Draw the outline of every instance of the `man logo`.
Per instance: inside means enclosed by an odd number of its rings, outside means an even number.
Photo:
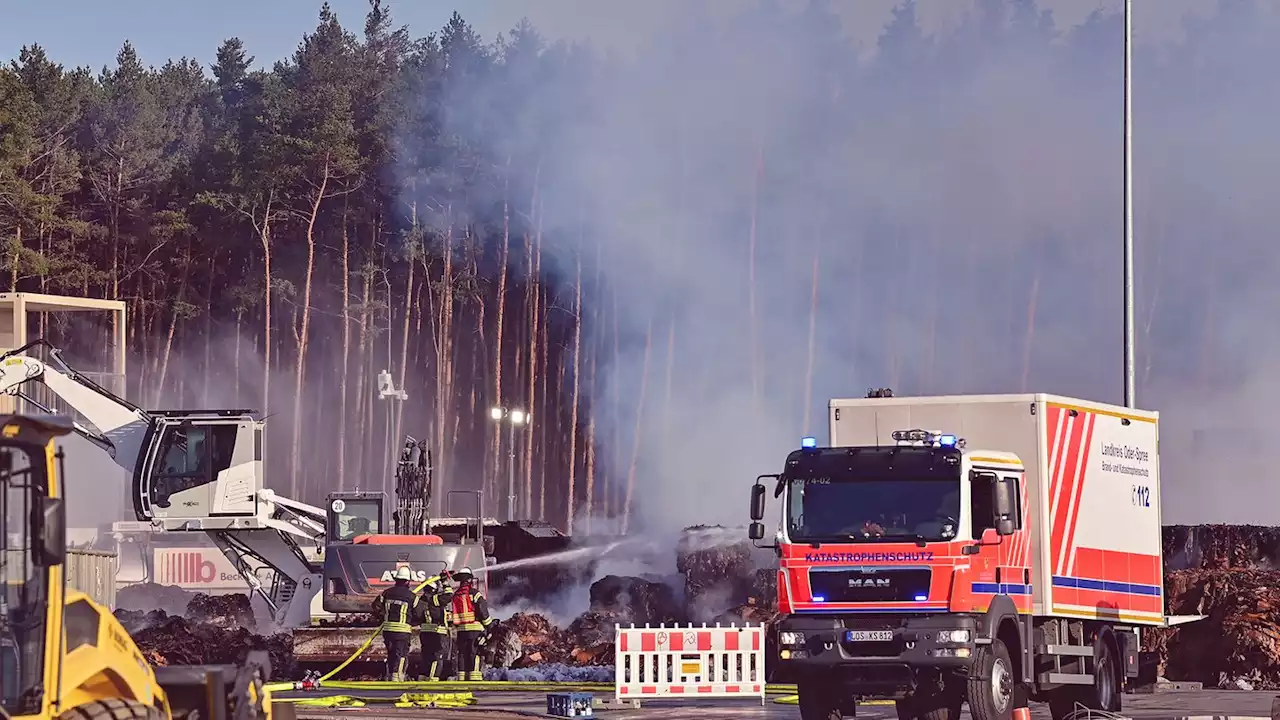
[[[869,588],[873,587],[880,588],[885,588],[889,587],[891,583],[889,578],[880,577],[882,578],[850,578],[848,581],[848,587],[853,588]]]

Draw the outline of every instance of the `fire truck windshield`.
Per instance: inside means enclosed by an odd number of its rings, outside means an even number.
[[[816,477],[789,479],[787,498],[787,534],[792,541],[829,542],[943,541],[955,538],[959,527],[960,505],[960,486],[958,478],[935,477],[917,478],[907,477],[856,479],[849,477]]]

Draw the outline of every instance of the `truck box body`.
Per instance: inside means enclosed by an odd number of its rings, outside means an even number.
[[[1025,469],[1021,498],[1023,518],[1022,530],[1003,551],[1014,554],[1000,563],[1029,567],[1032,615],[1159,625],[1164,622],[1161,556],[1160,495],[1158,460],[1158,413],[1045,394],[839,399],[829,401],[830,447],[894,446],[893,431],[915,429],[952,434],[961,437],[975,469],[984,463],[982,449],[1016,454]],[[1021,585],[1003,585],[995,589],[1005,593],[1025,593]],[[991,468],[999,473],[1003,460],[992,456]]]

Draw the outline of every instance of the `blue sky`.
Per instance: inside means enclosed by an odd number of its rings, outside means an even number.
[[[290,56],[304,33],[314,28],[322,0],[0,0],[0,61],[15,57],[23,44],[40,43],[54,60],[69,66],[88,65],[96,71],[112,61],[125,39],[133,42],[145,64],[161,65],[170,58],[193,57],[209,65],[219,44],[228,37],[240,37],[261,65]],[[685,0],[387,0],[397,24],[408,25],[415,38],[441,28],[455,8],[488,40],[511,27],[523,16],[529,16],[544,34],[554,38],[590,38],[597,43],[622,49],[681,14]],[[1211,12],[1219,0],[1136,0],[1135,4],[1135,39],[1159,42],[1179,36],[1179,26],[1186,15]],[[898,0],[839,0],[838,6],[847,33],[869,53]],[[968,10],[974,0],[917,0],[919,18],[926,32],[944,31]],[[1038,0],[1040,6],[1051,10],[1061,27],[1071,27],[1095,10],[1118,11],[1121,0]],[[358,31],[368,10],[368,0],[330,0],[345,26]],[[756,0],[706,0],[724,13]],[[803,0],[779,0],[786,6]]]

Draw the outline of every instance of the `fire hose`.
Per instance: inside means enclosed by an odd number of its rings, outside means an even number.
[[[282,682],[269,684],[267,688],[273,690],[301,690],[310,689],[314,686],[318,686],[336,675],[361,656],[367,650],[374,640],[381,632],[381,628],[376,628],[369,635],[359,648],[346,659],[330,671],[319,678],[311,681],[306,680],[298,682]],[[422,592],[428,585],[440,580],[441,576],[437,575],[428,578],[413,589],[414,594]]]
[[[396,697],[366,697],[347,695],[339,695],[316,698],[287,698],[273,699],[273,702],[289,703],[311,707],[363,707],[368,704],[382,704],[389,703],[398,708],[460,708],[476,704],[476,700],[472,692],[459,693],[404,693]]]

